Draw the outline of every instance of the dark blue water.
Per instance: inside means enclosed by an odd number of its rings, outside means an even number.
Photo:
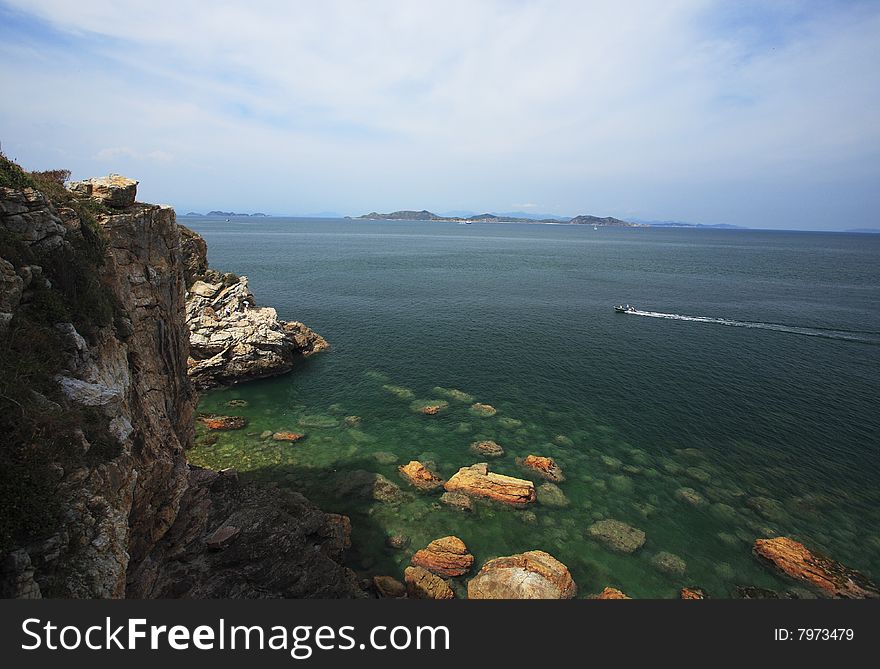
[[[249,276],[258,303],[277,307],[280,317],[304,321],[331,341],[333,352],[310,359],[291,375],[207,395],[203,405],[218,410],[229,398],[245,398],[254,431],[313,426],[301,445],[268,445],[245,433],[226,433],[217,445],[195,448],[193,459],[214,466],[228,466],[302,489],[328,509],[352,514],[355,526],[353,565],[367,573],[400,573],[411,552],[437,536],[456,532],[479,559],[535,548],[546,549],[571,567],[583,595],[613,584],[634,596],[673,596],[680,585],[699,584],[721,598],[743,583],[785,588],[750,555],[751,540],[760,536],[788,534],[860,570],[880,577],[880,235],[672,229],[598,229],[565,226],[283,219],[181,219],[207,239],[211,266]],[[467,447],[476,438],[495,438],[509,454],[492,465],[499,472],[524,476],[512,458],[531,453],[554,456],[569,479],[560,486],[572,502],[565,510],[536,505],[533,515],[486,507],[467,517],[422,497],[398,507],[335,497],[329,477],[346,469],[368,469],[399,482],[395,464],[375,460],[374,452],[432,460],[445,477],[476,460]],[[403,386],[418,400],[437,397],[434,387],[457,388],[500,409],[495,419],[480,419],[455,400],[437,417],[420,416],[382,385]],[[617,555],[585,536],[588,524],[610,516],[646,530],[647,544],[635,555]],[[661,550],[684,558],[687,572],[671,576],[653,569],[650,558]],[[410,553],[396,554],[383,547],[385,533],[405,532],[414,538]],[[682,487],[696,490],[705,503],[693,507],[675,496]],[[643,314],[614,314],[613,304],[633,303]],[[340,418],[358,414],[363,422],[351,429]]]

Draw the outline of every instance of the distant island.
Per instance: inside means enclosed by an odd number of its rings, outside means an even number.
[[[206,214],[202,214],[197,212],[189,212],[183,215],[185,217],[200,217],[204,216],[217,217],[267,217],[268,215],[264,213],[258,212],[250,214],[244,213],[228,212],[213,210],[215,211],[210,211]]]
[[[418,221],[441,221],[471,223],[476,222],[499,223],[503,222],[524,223],[591,225],[598,227],[649,227],[644,224],[631,222],[611,217],[599,217],[588,215],[580,215],[570,219],[550,218],[537,219],[533,218],[502,215],[487,213],[466,217],[441,216],[426,210],[417,211],[411,210],[402,210],[384,214],[373,212],[357,217],[363,220],[395,220]]]

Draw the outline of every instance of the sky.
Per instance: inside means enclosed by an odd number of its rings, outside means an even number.
[[[880,2],[657,0],[598,2],[571,0],[305,2],[158,0],[0,0],[0,144],[4,153],[29,169],[68,168],[77,179],[117,172],[140,180],[139,200],[173,204],[180,213],[214,209],[296,216],[330,211],[346,215],[403,209],[528,212],[571,216],[581,214],[770,228],[815,229],[880,228]]]

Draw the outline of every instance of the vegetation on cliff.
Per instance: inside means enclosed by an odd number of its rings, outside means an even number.
[[[11,318],[0,330],[0,431],[4,436],[0,485],[0,555],[14,543],[30,541],[48,531],[60,511],[52,491],[58,480],[51,466],[55,462],[64,467],[114,456],[119,444],[109,435],[107,418],[91,408],[69,404],[54,378],[65,367],[65,336],[54,324],[69,321],[86,337],[112,323],[118,308],[111,292],[99,280],[106,242],[94,219],[101,205],[73,197],[63,186],[69,171],[27,172],[0,153],[0,188],[37,190],[47,197],[63,217],[79,219],[78,229],[68,230],[63,244],[52,247],[31,243],[8,225],[0,225],[0,254],[10,282],[23,274],[24,298],[11,314]],[[85,454],[79,445],[84,438],[91,446]]]

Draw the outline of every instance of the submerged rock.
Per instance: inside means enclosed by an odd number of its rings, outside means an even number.
[[[589,599],[602,600],[612,600],[616,599],[621,600],[630,600],[631,598],[618,589],[610,587],[605,587],[600,593],[590,596]]]
[[[498,422],[501,427],[508,429],[514,429],[522,426],[522,421],[513,418],[507,417],[498,418]]]
[[[423,568],[439,576],[448,577],[461,576],[469,571],[474,560],[463,541],[456,536],[448,536],[430,542],[426,548],[418,551],[414,554],[411,561],[412,565]]]
[[[445,388],[437,386],[439,387],[433,387],[432,392],[455,400],[467,403],[473,402],[473,396],[460,390],[452,388]]]
[[[397,485],[380,474],[363,470],[356,470],[348,472],[340,472],[335,478],[334,491],[337,497],[350,497],[363,500],[372,500],[389,503],[402,501],[405,495]]]
[[[550,482],[546,482],[537,487],[537,501],[542,505],[554,507],[566,507],[571,503],[562,490],[555,484]]]
[[[274,441],[280,441],[293,442],[301,440],[305,436],[304,434],[287,431],[280,431],[272,434],[271,436]]]
[[[460,492],[444,492],[440,498],[440,502],[456,509],[469,512],[473,511],[473,502],[469,496]]]
[[[212,430],[236,430],[244,428],[248,423],[248,418],[237,416],[223,416],[212,415],[199,417],[199,421],[204,424],[207,429]]]
[[[577,594],[577,588],[566,566],[548,553],[536,550],[488,561],[468,584],[468,599],[571,599]]]
[[[490,417],[495,415],[497,411],[494,407],[488,404],[480,403],[476,403],[471,405],[470,409],[471,413],[481,417]]]
[[[504,455],[504,449],[494,441],[491,440],[475,441],[470,446],[470,451],[477,455],[487,457],[499,457]]]
[[[225,402],[226,406],[234,407],[239,408],[246,407],[250,404],[247,400],[241,399],[232,399]]]
[[[406,586],[396,579],[390,576],[374,576],[372,580],[373,589],[380,598],[403,598],[406,594]]]
[[[643,531],[617,520],[611,519],[604,519],[593,524],[587,529],[590,536],[600,541],[613,550],[624,553],[633,553],[644,545],[647,537]]]
[[[412,399],[414,395],[413,391],[404,387],[387,384],[382,386],[383,390],[401,399]]]
[[[345,416],[344,421],[345,425],[349,427],[356,427],[360,425],[362,421],[361,417],[356,415]]]
[[[456,491],[475,496],[483,497],[507,504],[521,506],[536,501],[535,485],[530,481],[494,473],[489,471],[487,463],[480,463],[467,467],[462,467],[444,486],[447,491],[452,492]]]
[[[409,597],[417,599],[427,599],[446,600],[453,599],[455,595],[447,582],[440,577],[421,567],[411,566],[405,569],[406,590]]]
[[[550,457],[539,456],[530,454],[523,459],[517,458],[516,462],[521,466],[532,471],[541,477],[554,482],[561,482],[565,480],[561,469],[557,463]]]
[[[573,441],[569,436],[559,434],[554,436],[552,440],[554,444],[562,446],[570,447],[574,445]]]
[[[377,451],[372,454],[374,458],[378,463],[387,465],[391,464],[396,463],[399,459],[397,455],[393,453],[384,451]]]
[[[828,596],[843,598],[880,598],[880,589],[864,575],[841,564],[817,552],[812,552],[802,544],[787,537],[778,537],[771,539],[759,539],[755,541],[753,549],[755,555],[759,558],[793,579],[812,585]]]
[[[669,575],[681,575],[685,573],[686,569],[686,562],[680,557],[670,552],[662,551],[651,557],[651,564],[657,570]]]
[[[686,487],[682,487],[675,491],[675,497],[679,500],[695,507],[705,505],[707,500],[698,492],[692,488]]]
[[[745,505],[766,519],[773,521],[778,521],[785,518],[786,514],[784,508],[780,502],[774,499],[762,496],[757,496],[746,499]]]
[[[422,463],[416,460],[414,460],[397,468],[398,470],[405,479],[412,485],[418,489],[425,491],[434,490],[443,486],[444,481]]]
[[[400,550],[407,547],[410,542],[409,536],[402,534],[395,534],[387,537],[386,540],[386,545],[395,550]]]

